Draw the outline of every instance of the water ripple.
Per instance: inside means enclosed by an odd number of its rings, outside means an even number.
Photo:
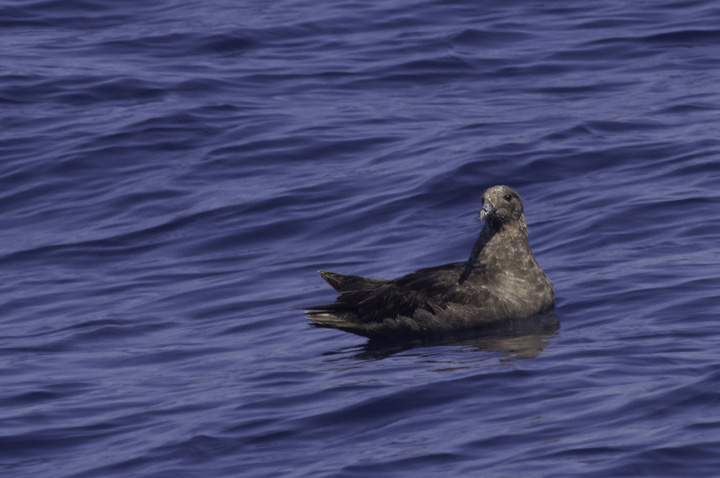
[[[238,476],[404,476],[410,474],[513,476],[714,476],[719,464],[717,291],[720,284],[718,162],[717,5],[711,1],[583,4],[417,0],[361,3],[345,0],[322,6],[300,0],[268,2],[159,2],[128,6],[102,0],[46,1],[1,5],[0,24],[7,31],[0,82],[0,205],[1,404],[0,469],[9,476]],[[330,300],[333,294],[314,273],[320,268],[387,279],[422,267],[465,259],[480,227],[476,217],[483,188],[500,183],[512,184],[523,197],[533,251],[555,285],[558,300],[553,315],[505,323],[481,334],[407,343],[370,343],[348,334],[310,328],[297,307]]]

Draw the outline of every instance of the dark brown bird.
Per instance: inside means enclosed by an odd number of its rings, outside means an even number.
[[[486,221],[467,262],[459,262],[423,269],[393,280],[380,280],[320,271],[319,275],[340,293],[335,303],[307,308],[307,316],[314,326],[333,328],[371,338],[393,338],[430,336],[465,329],[480,328],[503,320],[527,317],[551,310],[554,304],[554,290],[551,282],[537,263],[528,244],[528,233],[520,197],[511,187],[501,185],[489,188],[482,195],[482,208],[478,218]]]

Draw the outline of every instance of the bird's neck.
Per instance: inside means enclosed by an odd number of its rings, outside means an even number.
[[[518,220],[505,224],[500,224],[486,223],[481,235],[485,232],[485,228],[495,232],[493,232],[488,243],[491,242],[499,247],[516,246],[527,245],[528,241],[528,231],[523,215]]]
[[[523,219],[513,224],[504,224],[487,221],[484,226],[473,248],[463,271],[458,281],[460,283],[464,282],[478,263],[483,263],[486,256],[491,255],[501,262],[510,261],[514,258],[509,253],[512,251],[521,251],[529,249],[527,227],[525,226],[524,217]],[[503,263],[496,263],[492,265],[499,267],[503,267]]]

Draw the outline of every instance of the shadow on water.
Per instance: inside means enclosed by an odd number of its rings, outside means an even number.
[[[360,352],[351,357],[358,360],[380,360],[413,349],[440,346],[469,346],[485,352],[498,352],[510,357],[523,359],[537,357],[550,342],[551,337],[560,329],[560,320],[552,314],[544,314],[527,318],[506,320],[480,330],[469,330],[454,332],[431,338],[426,337],[410,340],[370,340],[364,345],[360,347]],[[345,348],[341,350],[325,353],[324,355],[348,354],[349,349]],[[351,348],[357,350],[357,346]]]

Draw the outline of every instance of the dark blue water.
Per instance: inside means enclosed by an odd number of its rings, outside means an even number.
[[[267,477],[466,476],[500,477],[717,476],[720,465],[720,4],[711,0],[634,2],[393,0],[389,1],[192,1],[8,0],[0,6],[0,472],[3,477]],[[321,269],[386,278],[467,257],[480,226],[476,219],[482,191],[493,184],[510,184],[523,196],[533,250],[557,291],[556,324],[526,323],[504,333],[426,344],[375,345],[353,335],[309,327],[298,306],[332,301],[334,294],[314,272]]]

